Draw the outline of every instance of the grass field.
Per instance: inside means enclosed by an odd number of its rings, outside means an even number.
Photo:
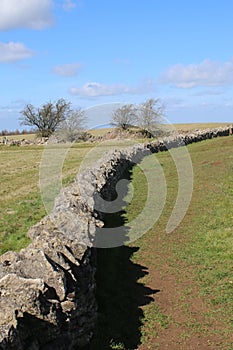
[[[16,135],[8,135],[6,136],[7,139],[12,140],[12,139],[16,141],[24,139],[29,140],[35,140],[36,138],[36,134],[20,134]],[[0,142],[4,142],[2,141],[6,138],[5,137],[1,136],[0,137]]]
[[[215,128],[227,125],[229,125],[229,123],[187,123],[185,124],[174,124],[173,126],[178,130],[180,130],[189,131],[198,129]],[[9,140],[12,139],[16,141],[24,139],[29,140],[36,140],[36,134],[25,134],[21,135],[8,135],[7,137]],[[91,129],[87,130],[87,132],[94,136],[98,137],[99,136],[103,136],[107,133],[113,130],[113,128],[102,128],[100,129]],[[3,136],[0,136],[0,142],[3,142],[4,138]]]
[[[39,186],[39,167],[44,146],[8,147],[2,146],[0,149],[0,156],[1,160],[0,165],[1,180],[0,197],[0,204],[1,208],[0,217],[0,253],[10,250],[17,250],[28,244],[28,240],[25,234],[31,226],[39,221],[46,214],[41,197]],[[78,171],[79,166],[84,156],[93,146],[89,144],[75,144],[70,150],[63,166],[63,184],[66,185],[73,181]]]
[[[168,153],[155,154],[164,171],[167,183],[167,194],[166,205],[159,220],[150,231],[138,240],[128,246],[98,250],[97,294],[99,306],[100,318],[91,347],[92,350],[101,349],[132,350],[163,349],[184,350],[190,349],[233,350],[233,344],[233,231],[232,227],[233,211],[233,168],[232,137],[223,137],[187,146],[193,162],[194,178],[194,189],[190,207],[180,226],[171,234],[165,234],[165,227],[173,207],[177,192],[177,177],[175,165]],[[46,214],[43,205],[38,187],[40,162],[43,146],[9,147],[0,146],[0,167],[1,177],[0,200],[1,209],[0,218],[0,253],[10,249],[19,249],[29,243],[25,235],[30,226],[35,223]],[[128,225],[143,207],[147,193],[144,174],[135,166],[132,175],[132,181],[134,188],[134,196],[133,200],[120,220],[126,221]],[[63,167],[63,180],[64,186],[72,181],[84,156],[95,145],[85,144],[76,144],[70,150]]]
[[[184,124],[174,124],[175,128],[179,130],[189,131],[197,129],[217,128],[229,125],[229,123],[191,123],[187,124],[188,123]]]

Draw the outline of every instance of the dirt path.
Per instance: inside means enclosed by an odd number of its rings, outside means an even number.
[[[170,249],[164,244],[153,252],[153,257],[149,249],[146,254],[148,267],[147,286],[154,290],[159,290],[153,296],[154,301],[149,307],[157,307],[161,318],[154,321],[154,325],[146,335],[146,345],[142,345],[137,348],[140,350],[157,349],[162,350],[166,349],[173,350],[198,350],[233,349],[233,335],[228,334],[224,334],[224,325],[221,321],[221,316],[208,301],[208,298],[200,296],[198,283],[195,279],[195,274],[192,266],[186,266],[182,261],[178,261],[175,257],[171,257],[171,252],[167,263],[167,251]],[[165,251],[162,248],[166,246]],[[156,253],[156,260],[154,257]]]

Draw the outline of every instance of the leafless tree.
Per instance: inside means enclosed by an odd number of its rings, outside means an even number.
[[[58,128],[57,133],[59,137],[62,141],[65,141],[72,142],[80,140],[84,138],[85,134],[86,118],[85,113],[81,108],[71,112],[67,117],[60,125]]]
[[[160,99],[158,99],[150,98],[140,105],[138,109],[137,116],[137,124],[141,129],[143,133],[147,136],[152,137],[156,135],[159,132],[160,128],[159,124],[161,124],[162,119],[164,111],[164,107]]]
[[[125,130],[129,128],[131,126],[135,124],[136,118],[136,112],[135,108],[133,104],[126,104],[114,111],[112,118],[111,124],[120,128],[123,130]]]
[[[28,104],[21,112],[22,116],[20,119],[21,125],[25,125],[35,127],[40,135],[43,137],[48,137],[57,129],[60,124],[66,120],[71,111],[70,104],[63,99],[58,99],[55,103],[49,102],[46,103],[39,108],[35,108],[32,104]]]

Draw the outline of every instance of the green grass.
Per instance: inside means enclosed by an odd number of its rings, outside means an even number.
[[[28,244],[28,240],[25,234],[31,225],[37,222],[45,214],[38,189],[38,172],[40,159],[42,151],[41,147],[20,148],[16,147],[0,147],[0,154],[1,161],[0,166],[1,177],[0,200],[1,209],[0,216],[0,254],[10,249],[14,249],[18,250]]]
[[[92,349],[118,349],[132,350],[143,345],[143,349],[164,349],[159,346],[161,333],[176,326],[178,330],[174,348],[187,349],[189,340],[195,337],[202,340],[212,348],[217,344],[221,344],[221,349],[231,349],[233,340],[231,336],[233,329],[232,309],[233,305],[233,230],[232,226],[233,212],[233,170],[232,137],[225,137],[206,141],[187,146],[193,162],[194,176],[194,187],[192,199],[188,212],[179,227],[171,234],[165,234],[166,224],[174,205],[177,192],[177,176],[174,162],[168,153],[155,154],[163,168],[167,183],[167,200],[162,216],[150,231],[138,240],[127,247],[117,248],[110,250],[100,250],[98,256],[98,296],[101,317],[94,337]],[[149,271],[161,273],[161,277],[165,282],[168,275],[173,277],[182,288],[178,289],[174,307],[182,311],[183,320],[177,320],[173,310],[165,314],[150,297],[154,292],[149,286],[153,285],[153,275],[146,272]],[[147,193],[144,174],[138,167],[134,167],[132,175],[132,181],[134,188],[134,197],[123,216],[127,227],[132,219],[136,217],[144,205]],[[199,297],[205,305],[205,309],[200,311],[201,322],[190,311],[192,299]],[[132,253],[124,260],[124,249],[128,249]],[[124,313],[119,312],[121,301],[126,309]],[[130,270],[131,280],[126,276]],[[134,301],[130,294],[134,292]]]
[[[169,263],[173,268],[173,272],[179,276],[182,268],[191,266],[189,273],[194,277],[190,284],[194,283],[198,285],[199,295],[204,297],[205,303],[214,305],[210,312],[209,318],[214,317],[217,309],[219,318],[223,324],[224,344],[221,349],[226,348],[229,340],[228,334],[231,334],[233,325],[231,312],[233,304],[233,290],[232,286],[233,270],[233,230],[232,226],[233,212],[233,195],[232,188],[233,180],[232,175],[233,171],[232,138],[228,137],[223,139],[217,139],[196,144],[188,147],[193,162],[194,176],[194,188],[192,200],[188,213],[179,228],[177,228],[170,240],[167,236],[163,236],[166,245],[161,244],[159,249],[163,249],[163,258],[169,254],[170,259]],[[163,226],[163,216],[160,221],[156,226],[153,231],[161,230]],[[215,332],[211,327],[206,332],[210,335]],[[162,160],[169,155],[159,155]],[[179,278],[184,281],[185,277],[185,273]],[[170,188],[174,180],[170,179]],[[168,209],[165,208],[165,216]],[[167,168],[168,173],[172,172]],[[143,238],[147,241],[148,237]],[[185,298],[183,294],[184,300],[185,305]]]
[[[28,229],[46,215],[46,213],[40,193],[39,182],[39,168],[44,147],[40,146],[12,147],[1,146],[0,149],[0,169],[1,177],[0,200],[1,211],[0,214],[0,255],[8,250],[18,250],[28,245],[29,241],[26,235]],[[74,144],[70,150],[63,165],[63,184],[67,185],[73,181],[78,171],[79,166],[84,156],[93,146],[89,144]]]

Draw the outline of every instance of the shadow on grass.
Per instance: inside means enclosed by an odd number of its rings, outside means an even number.
[[[109,349],[126,350],[137,349],[141,342],[141,328],[144,315],[141,306],[151,303],[153,300],[152,295],[160,291],[158,290],[153,290],[140,283],[139,279],[145,276],[148,272],[146,267],[135,263],[131,259],[134,253],[138,251],[139,247],[134,247],[124,245],[114,248],[97,248],[97,271],[96,275],[97,287],[98,317],[98,321],[90,347],[90,350],[105,350]],[[123,210],[115,214],[108,214],[104,216],[105,227],[118,227],[123,224],[122,235],[121,239],[127,236],[128,229],[126,225],[124,212]],[[131,172],[124,174],[124,178],[130,179]]]
[[[141,333],[140,329],[142,324],[143,312],[140,307],[153,301],[152,295],[159,290],[152,290],[137,281],[148,273],[146,267],[133,263],[131,260],[132,255],[138,251],[139,247],[131,247],[123,246],[121,247],[104,249],[98,249],[97,256],[97,298],[99,310],[99,316],[97,325],[90,349],[95,350],[99,349],[103,350],[112,349],[136,349],[140,345]]]

